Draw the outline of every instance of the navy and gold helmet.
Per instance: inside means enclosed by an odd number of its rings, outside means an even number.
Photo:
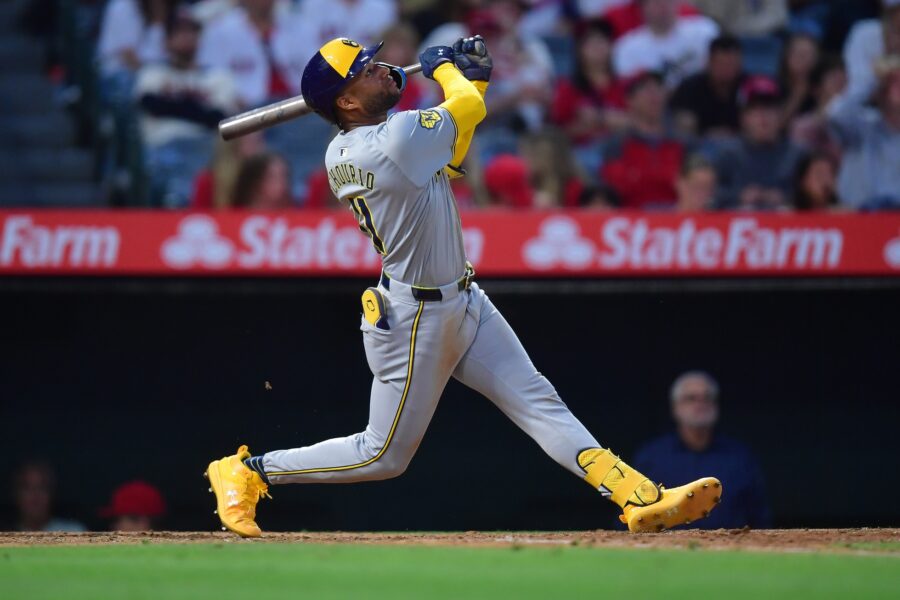
[[[328,121],[336,123],[334,103],[344,86],[366,66],[381,48],[383,42],[367,47],[347,38],[337,38],[324,44],[307,64],[304,70],[301,81],[301,93],[308,106]],[[397,84],[398,88],[402,91],[406,83],[406,74],[401,68],[383,63],[375,63],[389,68]]]

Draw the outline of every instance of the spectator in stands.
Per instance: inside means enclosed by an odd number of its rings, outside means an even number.
[[[843,93],[847,85],[847,74],[842,60],[838,57],[826,57],[816,68],[812,77],[812,85],[815,107],[810,113],[796,118],[790,126],[790,136],[793,142],[808,151],[827,154],[836,164],[840,162],[841,150],[838,141],[829,128],[826,117],[827,108],[834,99]]]
[[[659,481],[665,482],[689,480],[705,472],[716,472],[728,497],[708,517],[697,523],[698,527],[707,529],[751,527],[756,528],[770,527],[772,522],[760,465],[747,446],[716,431],[719,415],[719,385],[709,374],[701,371],[690,371],[679,376],[672,385],[670,396],[671,409],[677,430],[645,444],[635,455],[634,467],[644,472],[654,472]]]
[[[613,60],[616,72],[623,77],[628,77],[644,70],[653,70],[663,73],[668,87],[674,88],[685,78],[702,70],[706,66],[710,42],[719,34],[718,26],[710,19],[701,15],[686,17],[678,15],[677,0],[639,0],[645,25],[626,34],[615,43],[613,50]]]
[[[103,76],[111,76],[123,72],[136,72],[142,65],[165,61],[165,23],[178,0],[111,0],[105,10],[100,31],[100,36],[97,46],[97,56]]]
[[[484,172],[484,183],[486,188],[488,205],[515,208],[529,208],[533,206],[534,192],[530,182],[530,174],[527,162],[521,157],[510,154],[503,154],[496,157],[486,165]]]
[[[542,126],[546,110],[552,101],[553,91],[553,65],[551,56],[545,44],[540,39],[524,39],[519,33],[517,27],[522,12],[519,3],[514,0],[495,0],[486,9],[472,13],[469,25],[471,31],[482,32],[493,59],[493,67],[490,92],[486,97],[489,115],[479,130],[484,135],[491,126],[510,126],[519,131],[534,131]]]
[[[631,126],[628,132],[617,137],[606,147],[600,178],[618,193],[623,208],[634,208],[671,207],[676,201],[675,183],[686,152],[686,145],[671,133],[665,121],[666,93],[661,74],[646,72],[633,77],[626,84],[628,110]]]
[[[723,29],[736,36],[747,37],[768,36],[779,32],[786,27],[788,20],[788,0],[724,0],[692,0],[696,7],[706,15],[717,21]]]
[[[60,531],[69,532],[86,531],[84,525],[76,521],[53,516],[53,506],[56,489],[56,478],[54,470],[46,462],[26,462],[17,468],[13,476],[13,498],[18,514],[14,528],[19,531]]]
[[[135,94],[141,110],[141,128],[147,164],[154,188],[168,206],[183,206],[189,201],[194,176],[210,158],[217,123],[237,109],[238,103],[233,80],[227,70],[205,70],[198,68],[195,62],[200,26],[187,6],[183,5],[170,15],[166,25],[167,62],[141,68],[135,87]]]
[[[114,531],[136,532],[153,530],[157,528],[158,520],[165,514],[165,503],[161,494],[158,489],[151,485],[142,481],[132,481],[118,487],[113,493],[110,505],[100,510],[100,516],[110,520],[110,529]]]
[[[589,185],[583,189],[579,197],[579,206],[589,210],[604,211],[614,210],[620,203],[618,196],[613,189],[608,186],[602,185]]]
[[[779,83],[785,98],[783,113],[783,122],[786,126],[797,117],[814,110],[816,102],[813,80],[816,69],[820,62],[820,50],[818,41],[810,35],[802,33],[796,33],[790,37],[784,47],[779,70]]]
[[[292,206],[290,175],[288,166],[284,159],[277,154],[265,152],[247,158],[242,164],[236,179],[233,195],[233,206],[259,210],[275,210],[288,208]]]
[[[589,21],[580,28],[576,40],[573,75],[570,79],[561,79],[557,84],[554,101],[550,113],[550,120],[564,131],[577,144],[586,144],[597,140],[611,131],[623,129],[627,123],[625,112],[625,96],[622,84],[615,76],[612,66],[612,52],[611,27],[607,21]]]
[[[833,101],[828,110],[830,122],[844,150],[843,160],[839,176],[838,195],[849,206],[867,208],[897,208],[900,204],[900,54],[883,57],[876,65],[877,88],[875,97],[876,108],[866,108],[867,94],[854,94],[852,89]]]
[[[330,40],[339,37],[347,37],[367,46],[381,40],[382,33],[398,21],[397,1],[393,0],[303,0],[299,5],[298,19],[308,27],[314,47],[313,52]]]
[[[872,94],[877,86],[877,77],[875,71],[875,66],[879,59],[887,55],[900,54],[900,0],[883,0],[884,9],[881,20],[872,19],[859,22],[851,30],[844,49],[844,57],[849,77],[849,92],[854,98]]]
[[[757,209],[774,209],[786,207],[791,197],[793,176],[802,152],[782,135],[781,121],[782,107],[781,95],[776,82],[766,77],[755,76],[747,79],[738,95],[741,114],[742,135],[733,146],[722,149],[717,166],[720,183],[719,207],[724,208]]]
[[[641,0],[577,0],[576,6],[578,15],[583,19],[590,19],[603,18],[611,24],[613,33],[613,39],[617,39],[645,24],[644,15],[641,9]],[[690,2],[678,1],[677,6],[678,15],[683,17],[700,15],[700,13]]]
[[[238,171],[244,160],[265,150],[265,141],[262,133],[256,132],[227,142],[218,138],[216,142],[212,162],[209,166],[198,173],[194,181],[193,193],[191,207],[197,209],[230,208],[233,198],[233,191]]]
[[[198,51],[198,61],[201,66],[229,70],[235,80],[239,99],[244,107],[251,107],[298,93],[304,65],[319,47],[304,21],[284,10],[276,10],[275,0],[241,0],[240,4],[211,22],[205,27]]]
[[[724,35],[714,39],[710,44],[708,65],[703,72],[693,75],[684,80],[674,92],[670,104],[678,131],[687,135],[719,136],[729,136],[736,135],[739,129],[738,91],[744,79],[743,73],[741,45],[737,39],[729,35]]]
[[[546,208],[562,206],[567,207],[578,207],[579,198],[584,188],[584,178],[574,158],[567,138],[559,131],[548,128],[539,133],[528,136],[523,142],[522,155],[527,162],[533,196],[533,207]]]
[[[378,55],[378,60],[389,64],[405,66],[418,62],[417,49],[419,41],[418,34],[408,23],[400,22],[387,29],[382,36],[384,44]],[[398,111],[413,110],[433,106],[440,102],[433,86],[419,73],[408,77],[408,81],[400,100],[393,110]]]
[[[717,176],[714,166],[709,159],[700,154],[692,154],[686,158],[683,164],[676,183],[677,201],[675,207],[676,212],[700,212],[709,210],[713,208],[716,196],[717,182]]]
[[[792,201],[793,209],[805,211],[813,211],[830,210],[839,206],[839,200],[836,193],[837,170],[835,163],[829,156],[822,154],[811,154],[803,157],[797,165],[794,180],[794,193]]]

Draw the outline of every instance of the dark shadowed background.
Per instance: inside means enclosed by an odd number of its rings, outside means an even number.
[[[0,288],[0,427],[5,457],[0,466],[0,522],[8,526],[12,513],[9,485],[12,470],[26,458],[45,457],[59,470],[59,513],[103,528],[96,514],[117,484],[139,477],[159,485],[171,507],[164,528],[210,530],[219,526],[201,474],[209,460],[231,453],[242,442],[258,453],[356,432],[365,427],[370,379],[360,338],[358,297],[368,281],[55,280],[5,280]],[[627,458],[641,442],[668,429],[668,385],[684,369],[703,368],[716,375],[722,386],[722,430],[748,443],[762,459],[777,526],[897,525],[900,521],[897,471],[900,349],[900,288],[887,281],[847,286],[845,282],[727,282],[555,283],[548,287],[508,281],[482,284],[519,334],[539,369],[555,384],[563,398],[601,442]],[[451,381],[420,450],[405,476],[393,481],[352,485],[272,486],[273,501],[261,502],[259,522],[265,530],[601,529],[613,525],[616,508],[556,464],[482,397]]]

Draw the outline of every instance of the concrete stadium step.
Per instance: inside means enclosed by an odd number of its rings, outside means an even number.
[[[90,181],[93,175],[94,167],[94,160],[91,151],[78,148],[37,148],[16,151],[12,150],[0,150],[0,179],[13,180],[72,181],[81,182]]]
[[[44,48],[40,42],[23,36],[14,34],[0,33],[0,73],[35,73],[40,71],[44,65]]]
[[[19,113],[45,113],[56,109],[55,97],[56,93],[54,86],[44,77],[38,73],[20,74],[9,74],[0,68],[0,111],[0,115],[5,115],[12,111]]]
[[[92,183],[42,183],[38,184],[10,183],[0,183],[0,208],[66,207],[88,207],[105,205],[99,187]]]
[[[69,117],[61,112],[49,114],[6,116],[0,117],[0,148],[13,149],[28,147],[43,147],[60,148],[73,145],[76,141],[76,133],[74,125]]]

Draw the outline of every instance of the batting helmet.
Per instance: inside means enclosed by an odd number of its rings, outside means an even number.
[[[334,102],[345,85],[367,65],[381,48],[383,41],[367,48],[354,41],[346,38],[336,38],[323,45],[307,64],[304,70],[301,81],[301,93],[308,106],[328,121],[336,123]],[[401,68],[383,63],[375,63],[389,69],[401,92],[406,84],[406,74]]]

